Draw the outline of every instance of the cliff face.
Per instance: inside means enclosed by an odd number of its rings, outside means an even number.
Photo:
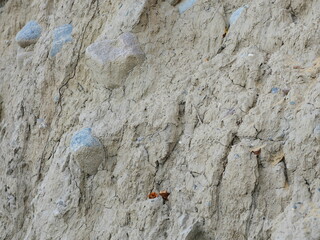
[[[207,239],[320,239],[320,76],[320,0],[258,0],[254,1],[232,0],[211,1],[207,0],[160,1],[152,0],[103,1],[95,0],[37,0],[32,1],[2,0],[0,4],[0,188],[0,239],[122,239],[181,239],[186,240]],[[161,198],[148,199],[148,194],[162,190],[170,192],[167,202]]]

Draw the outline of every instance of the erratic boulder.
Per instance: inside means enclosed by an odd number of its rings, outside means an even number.
[[[104,85],[108,88],[113,88],[120,87],[132,69],[137,65],[142,63],[145,59],[145,55],[141,49],[139,43],[134,34],[128,32],[124,33],[114,40],[106,40],[98,41],[88,46],[86,50],[87,62],[88,67],[92,70],[93,76],[96,80]]]
[[[91,128],[85,128],[75,133],[71,140],[70,147],[73,154],[73,159],[77,162],[79,166],[84,172],[88,174],[93,175],[97,172],[98,168],[103,160],[105,159],[105,154],[103,146],[97,138],[93,136]]]
[[[19,45],[20,46],[23,48],[24,48],[31,45],[36,43],[40,37],[41,35],[42,29],[40,25],[35,21],[29,21],[17,34],[15,39]]]

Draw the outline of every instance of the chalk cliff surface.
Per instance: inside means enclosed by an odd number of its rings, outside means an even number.
[[[320,0],[222,0],[218,1],[200,0],[125,0],[67,0],[0,0],[0,239],[30,240],[47,239],[107,239],[111,240],[138,239],[177,239],[181,240],[238,239],[320,239],[320,10]],[[171,192],[167,201],[161,198],[148,199],[148,194],[163,191]]]

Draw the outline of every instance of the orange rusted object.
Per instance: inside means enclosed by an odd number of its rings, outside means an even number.
[[[292,69],[304,69],[304,68],[298,65],[296,65],[292,67],[294,68]]]
[[[158,197],[159,195],[155,192],[151,192],[148,196],[149,199],[153,199]]]

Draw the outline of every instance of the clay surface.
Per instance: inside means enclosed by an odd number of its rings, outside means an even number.
[[[185,1],[128,0],[92,1],[0,0],[0,27],[0,239],[21,240],[73,239],[94,240],[151,240],[155,239],[182,240],[243,240],[247,239],[272,240],[319,240],[320,236],[320,49],[319,41],[320,23],[320,0],[229,0],[213,1],[209,0]],[[18,33],[31,20],[37,21],[43,31],[35,43],[21,48],[15,40]],[[83,148],[83,152],[73,151],[70,144],[75,133],[84,128],[92,128],[92,139],[99,139],[99,144]],[[148,199],[150,192],[170,191],[167,201],[160,197]],[[138,58],[132,57],[125,46],[139,46]],[[126,44],[123,33],[131,33],[135,39]],[[229,22],[232,15],[237,17],[233,24]],[[237,10],[245,6],[240,14],[233,15]],[[98,159],[97,163],[90,165],[92,159]],[[122,49],[122,55],[115,49]]]

